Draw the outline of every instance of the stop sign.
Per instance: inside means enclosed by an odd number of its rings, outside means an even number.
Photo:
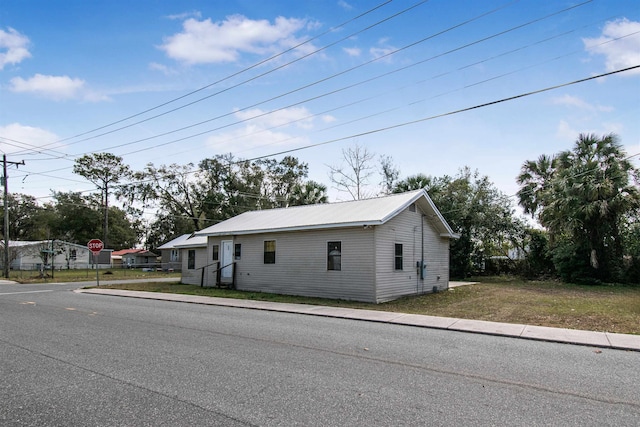
[[[88,249],[95,255],[97,255],[103,250],[104,246],[103,242],[99,239],[91,239],[87,244]]]

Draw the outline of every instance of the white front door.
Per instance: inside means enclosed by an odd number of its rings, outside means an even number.
[[[231,265],[233,261],[233,241],[229,240],[230,241],[222,241],[221,262],[221,267],[223,267],[221,271],[221,279],[231,279],[233,272],[233,266]]]

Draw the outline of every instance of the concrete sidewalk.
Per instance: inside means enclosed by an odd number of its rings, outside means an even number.
[[[251,300],[243,300],[224,298],[162,293],[94,288],[90,289],[78,289],[73,292],[180,302],[242,308],[291,313],[359,320],[456,331],[571,344],[625,350],[640,351],[640,335],[635,335],[588,331],[483,321],[369,310],[299,304],[281,303]]]

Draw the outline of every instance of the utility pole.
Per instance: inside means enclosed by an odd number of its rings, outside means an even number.
[[[7,164],[24,165],[24,161],[19,162],[11,162],[6,160],[6,154],[3,154],[3,174],[2,181],[4,189],[4,277],[8,279],[9,277],[9,220],[8,197],[8,183]]]

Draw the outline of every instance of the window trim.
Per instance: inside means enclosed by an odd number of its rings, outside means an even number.
[[[187,269],[189,270],[193,270],[195,269],[196,257],[196,253],[195,249],[189,249],[188,251],[187,264]]]
[[[264,240],[263,243],[263,264],[276,264],[277,244],[275,239],[271,239],[273,240]],[[273,244],[273,251],[267,251],[267,244],[272,242]]]
[[[341,261],[342,251],[341,247],[342,241],[327,241],[327,271],[341,271]],[[338,248],[339,254],[330,255],[332,251],[331,244],[337,244]],[[336,264],[336,258],[338,262]]]
[[[397,271],[402,271],[404,266],[404,251],[403,244],[401,243],[395,243],[394,250],[394,270]],[[398,249],[400,249],[400,254],[398,254]]]
[[[233,254],[234,260],[240,260],[241,258],[242,247],[241,243],[235,243],[234,246],[234,252]]]

